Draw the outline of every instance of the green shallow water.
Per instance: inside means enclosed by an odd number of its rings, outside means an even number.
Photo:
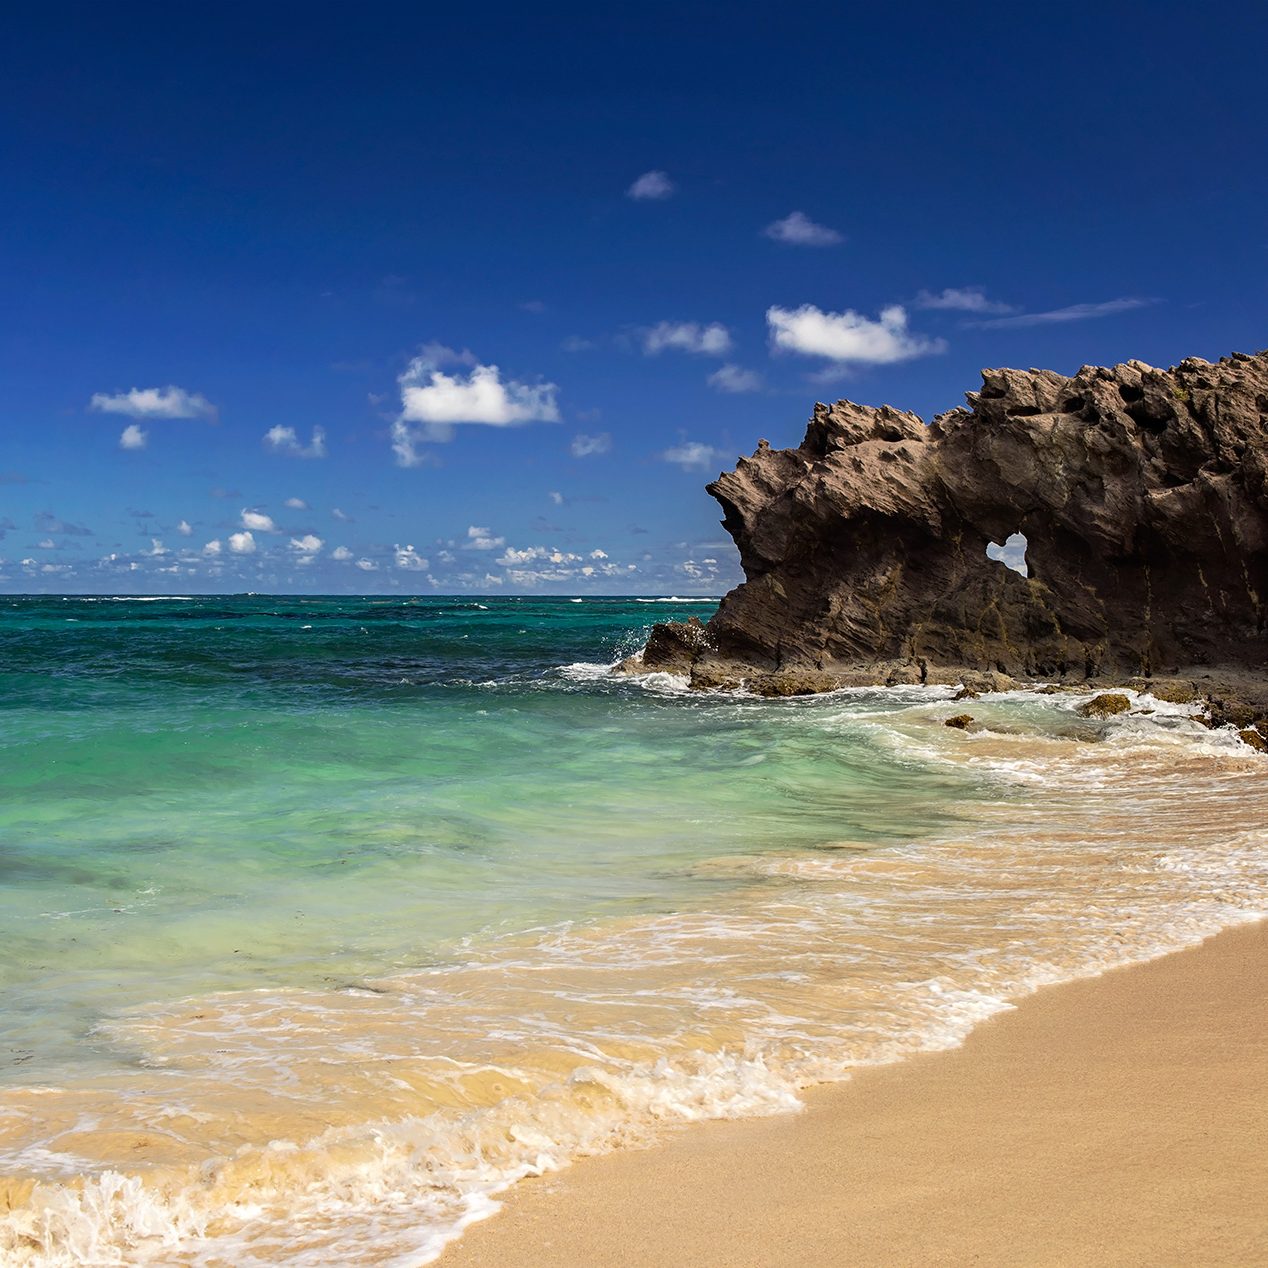
[[[807,727],[816,704],[685,696],[670,684],[608,679],[600,670],[642,643],[653,620],[711,614],[710,603],[612,599],[284,598],[258,597],[152,600],[0,598],[0,1080],[43,1080],[126,1061],[95,1028],[126,1008],[234,988],[341,984],[403,968],[442,963],[470,942],[545,925],[696,907],[732,883],[694,865],[721,856],[812,846],[844,839],[883,847],[943,830],[981,789],[969,775],[899,757],[873,727]]]

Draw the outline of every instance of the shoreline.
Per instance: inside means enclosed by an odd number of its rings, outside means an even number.
[[[676,1131],[657,1147],[602,1156],[510,1190],[497,1217],[473,1226],[439,1258],[444,1268],[493,1268],[549,1262],[562,1268],[600,1263],[630,1265],[913,1264],[1245,1264],[1268,1253],[1268,1164],[1259,1145],[1268,1127],[1268,920],[1224,930],[1200,945],[1091,978],[1047,987],[976,1027],[960,1047],[858,1071],[849,1082],[810,1089],[801,1115],[707,1123]]]

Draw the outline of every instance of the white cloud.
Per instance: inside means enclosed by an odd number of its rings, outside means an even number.
[[[337,561],[343,562],[351,560],[353,556],[352,551],[347,547],[342,545],[333,549],[331,553],[331,558]]]
[[[706,355],[724,356],[732,346],[731,336],[727,328],[718,322],[705,325],[693,322],[680,322],[662,321],[655,326],[642,332],[643,350],[647,355],[654,355],[668,349]]]
[[[589,456],[605,454],[611,450],[612,446],[611,436],[607,432],[595,435],[579,434],[574,437],[570,444],[570,452],[574,458],[583,458]]]
[[[565,501],[564,495],[558,491],[550,491],[548,495],[552,503],[557,506],[563,505]]]
[[[187,537],[191,536],[193,531],[192,527],[188,521],[182,519],[177,526],[177,531],[179,535]]]
[[[1018,328],[1099,318],[1150,306],[1158,301],[1152,299],[1124,297],[1108,301],[1077,304],[1054,310],[1034,313],[1024,313],[1013,316],[995,318],[974,323],[977,328]]]
[[[147,432],[137,424],[133,423],[128,425],[123,429],[118,442],[121,449],[128,451],[140,450],[146,447],[148,436]]]
[[[708,383],[720,391],[735,394],[760,391],[763,385],[763,380],[757,372],[745,369],[735,364],[727,363],[708,376]]]
[[[556,564],[565,564],[581,562],[582,557],[575,553],[561,551],[554,547],[532,546],[523,549],[509,548],[494,562],[505,567],[515,568],[536,561],[550,562]]]
[[[266,514],[244,508],[241,512],[241,522],[243,527],[248,530],[269,533],[277,532],[276,526],[271,517]]]
[[[310,443],[306,446],[301,445],[295,427],[276,425],[266,432],[263,439],[265,444],[274,451],[298,458],[313,459],[326,457],[325,436],[325,429],[319,426],[313,426]]]
[[[47,538],[37,543],[37,548],[44,550],[54,550],[59,548],[57,544],[52,538]]]
[[[640,175],[628,188],[626,192],[628,198],[640,201],[653,201],[669,199],[675,191],[675,185],[665,171],[651,170]]]
[[[96,393],[92,396],[89,408],[95,411],[119,414],[139,419],[162,419],[215,418],[216,408],[203,396],[175,386],[161,388],[133,389],[125,393],[116,394]]]
[[[505,538],[498,536],[494,536],[487,527],[470,526],[467,531],[468,540],[466,544],[468,548],[478,550],[492,550],[501,547],[505,544]]]
[[[417,571],[426,571],[429,567],[429,561],[418,554],[412,544],[403,547],[398,544],[394,546],[394,558],[395,566],[399,569]]]
[[[252,532],[245,531],[232,534],[228,537],[229,548],[232,553],[239,554],[250,554],[255,552],[256,544]]]
[[[590,551],[589,558],[599,560],[605,560],[609,558],[607,553],[600,549]]]
[[[311,533],[290,540],[290,549],[301,554],[312,555],[320,551],[324,544],[323,539]]]
[[[835,230],[812,221],[800,211],[795,210],[783,219],[772,222],[762,232],[773,240],[792,245],[818,247],[835,245],[843,241],[843,235]]]
[[[839,364],[886,364],[945,351],[944,341],[911,334],[907,328],[907,315],[903,306],[893,305],[882,310],[876,321],[850,309],[841,313],[825,312],[807,303],[792,311],[773,305],[766,314],[775,349],[828,358]]]
[[[959,311],[977,313],[1006,313],[1012,311],[1011,305],[989,299],[979,287],[947,288],[937,293],[921,289],[914,302],[915,307],[922,309]]]
[[[662,460],[681,467],[685,470],[702,470],[717,466],[727,456],[725,451],[697,442],[684,442],[679,445],[663,451],[661,455]]]
[[[420,466],[426,459],[416,446],[426,442],[450,441],[454,424],[512,426],[535,421],[558,422],[557,385],[550,383],[527,384],[514,380],[503,381],[497,365],[474,364],[468,373],[446,373],[440,366],[456,360],[470,365],[470,355],[429,344],[398,379],[401,392],[402,412],[392,425],[392,445],[399,465],[406,467]]]
[[[356,561],[356,567],[363,571],[376,571],[378,566],[375,562],[367,558],[362,558]]]
[[[351,516],[338,507],[334,507],[331,512],[332,518],[344,523],[349,523],[354,522]]]
[[[150,557],[162,557],[169,553],[167,549],[159,538],[151,538],[151,549],[142,553]]]
[[[1008,568],[1024,576],[1028,576],[1028,565],[1026,559],[1026,553],[1028,542],[1024,534],[1014,533],[1007,538],[1002,546],[992,541],[987,544],[985,552],[988,558],[1001,563]]]
[[[286,508],[294,510],[305,510],[309,509],[307,502],[301,498],[297,497],[290,497],[285,500],[284,505]]]
[[[205,544],[203,548],[203,555],[210,557],[217,557],[221,555],[222,551],[222,543],[217,539],[213,539]]]

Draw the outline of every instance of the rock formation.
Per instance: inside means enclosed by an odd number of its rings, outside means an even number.
[[[980,390],[930,424],[894,408],[818,404],[799,448],[775,451],[763,440],[755,453],[708,486],[739,549],[746,581],[727,595],[711,621],[657,626],[642,657],[626,667],[690,672],[699,687],[744,681],[777,694],[795,694],[845,682],[956,681],[990,689],[1001,675],[1026,679],[1125,680],[1183,673],[1207,665],[1268,674],[1268,353],[1227,357],[1215,364],[1193,357],[1166,371],[1135,361],[1109,368],[1085,367],[1072,377],[1045,370],[987,370]],[[986,556],[986,547],[1024,533],[1027,577]]]

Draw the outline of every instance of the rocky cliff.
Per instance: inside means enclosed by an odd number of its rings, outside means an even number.
[[[658,626],[639,662],[628,667],[688,671],[700,687],[742,679],[775,692],[822,689],[840,682],[951,681],[971,675],[1078,680],[1172,675],[1208,665],[1268,673],[1268,354],[1235,354],[1214,364],[1194,357],[1167,371],[1135,361],[1109,368],[1085,367],[1072,378],[1047,370],[988,370],[967,404],[925,423],[914,414],[841,402],[817,405],[800,447],[776,451],[766,443],[709,486],[738,549],[747,581],[728,594],[710,622]],[[987,546],[1024,534],[1027,577],[988,557]]]

